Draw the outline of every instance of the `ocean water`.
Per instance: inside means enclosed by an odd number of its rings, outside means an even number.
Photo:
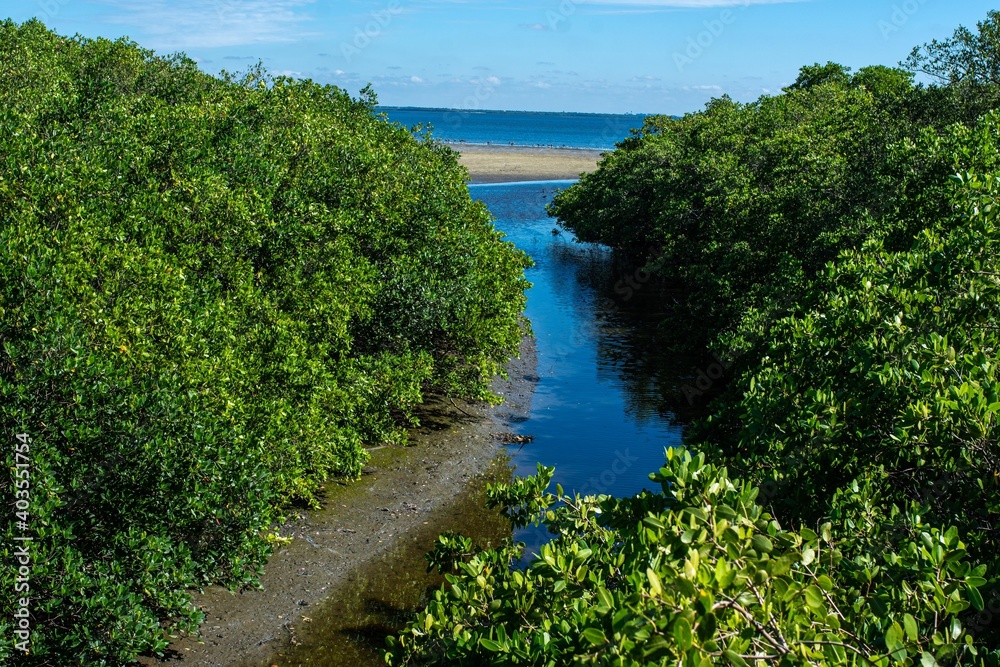
[[[430,124],[433,128],[433,135],[440,140],[458,143],[561,147],[583,149],[611,150],[618,141],[630,136],[630,130],[642,127],[645,115],[628,115],[439,109],[383,107],[377,109],[391,120],[409,128],[421,124]]]

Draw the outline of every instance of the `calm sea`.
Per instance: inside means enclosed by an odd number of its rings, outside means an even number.
[[[412,108],[382,106],[377,109],[386,114],[390,120],[409,128],[419,124],[430,124],[433,128],[433,135],[440,140],[450,142],[465,142],[475,144],[494,144],[532,146],[546,146],[605,150],[614,148],[615,143],[629,136],[631,129],[641,127],[645,116],[638,115],[468,110]]]

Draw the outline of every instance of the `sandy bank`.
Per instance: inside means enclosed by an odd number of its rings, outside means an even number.
[[[490,146],[463,144],[450,144],[451,148],[461,153],[460,162],[469,169],[472,184],[509,182],[578,179],[581,173],[587,173],[596,170],[598,160],[605,151],[577,149],[523,147],[515,146]]]
[[[321,511],[303,512],[302,518],[287,525],[283,532],[294,540],[272,556],[261,579],[262,589],[233,594],[219,587],[208,589],[194,601],[207,614],[200,639],[187,638],[174,642],[165,660],[143,659],[140,665],[168,665],[289,667],[302,664],[329,666],[377,664],[384,634],[361,628],[347,637],[337,622],[343,616],[369,627],[366,609],[380,593],[370,579],[388,571],[397,578],[380,584],[383,589],[413,589],[413,595],[399,606],[415,604],[425,593],[423,553],[429,551],[438,533],[450,530],[496,533],[498,524],[482,513],[482,475],[492,469],[503,451],[497,437],[527,416],[537,377],[534,338],[523,339],[519,358],[508,363],[509,380],[495,380],[494,390],[506,399],[500,408],[441,401],[427,405],[421,416],[421,426],[412,433],[410,446],[376,449],[360,481],[347,484],[329,483]],[[398,607],[393,612],[394,626],[407,611]]]

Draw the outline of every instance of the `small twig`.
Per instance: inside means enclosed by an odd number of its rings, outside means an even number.
[[[467,412],[456,404],[453,398],[449,397],[449,400],[453,406],[464,414],[475,419],[479,417],[477,417]]]
[[[758,621],[752,614],[734,599],[728,598],[724,598],[725,602],[719,602],[714,605],[712,611],[720,609],[729,608],[733,609],[742,615],[769,643],[772,647],[777,649],[783,655],[787,655],[790,651],[783,637],[779,641],[772,637],[765,626]]]
[[[834,641],[800,640],[798,643],[805,645],[823,645],[838,646],[852,651],[866,658],[870,658],[871,654],[856,647],[846,643]]]

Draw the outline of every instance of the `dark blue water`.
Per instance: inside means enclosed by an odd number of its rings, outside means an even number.
[[[389,107],[378,107],[391,120],[409,128],[419,124],[432,124],[434,136],[442,141],[487,144],[560,147],[609,150],[619,141],[629,136],[631,129],[641,127],[644,119],[643,115],[628,115],[501,111],[432,109]]]
[[[658,314],[649,305],[657,301],[650,285],[641,289],[625,304],[613,287],[630,268],[621,266],[606,247],[574,242],[568,233],[553,233],[556,222],[545,214],[545,206],[566,182],[469,186],[473,197],[484,202],[497,219],[496,227],[534,259],[535,266],[526,273],[533,286],[528,292],[527,312],[537,340],[539,380],[528,420],[518,426],[519,433],[535,435],[533,443],[511,450],[517,474],[533,474],[537,462],[557,467],[555,479],[568,493],[626,495],[658,487],[648,480],[648,474],[663,465],[664,449],[681,443],[681,427],[662,409],[663,389],[654,368],[659,367],[656,356],[665,354],[657,342]],[[540,543],[544,536],[519,535],[531,547]]]

